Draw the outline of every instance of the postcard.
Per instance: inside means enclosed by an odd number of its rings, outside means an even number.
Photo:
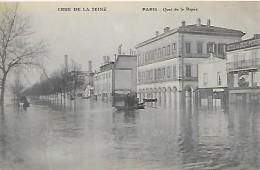
[[[0,2],[0,104],[1,110],[0,119],[0,169],[71,170],[77,169],[92,170],[214,170],[259,170],[260,126],[259,106],[260,92],[260,1],[192,1],[188,2],[174,1],[105,1],[19,2]]]

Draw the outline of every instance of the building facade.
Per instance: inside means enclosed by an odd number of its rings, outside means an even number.
[[[118,93],[128,93],[130,92],[135,93],[137,92],[136,87],[136,74],[137,76],[136,70],[137,56],[135,55],[118,55],[116,61],[114,62],[110,62],[109,60],[105,60],[105,64],[101,66],[99,71],[95,73],[94,78],[94,93],[95,99],[112,99],[112,95],[113,96]]]
[[[104,99],[112,97],[112,71],[114,64],[115,63],[104,59],[104,65],[101,66],[99,70],[99,71],[94,74],[94,99]]]
[[[227,81],[226,60],[227,59],[222,59],[215,57],[214,57],[212,53],[211,55],[207,60],[203,62],[198,65],[198,104],[201,104],[201,101],[205,101],[209,105],[217,104],[218,105],[226,103],[227,95],[228,97]]]
[[[234,102],[241,101],[247,103],[255,102],[259,102],[260,96],[260,34],[255,34],[253,38],[238,42],[229,44],[226,46],[227,50],[227,68],[228,76],[229,100],[232,104]]]
[[[216,27],[211,25],[209,19],[206,25],[201,24],[201,20],[199,18],[195,24],[191,25],[185,25],[185,21],[182,22],[182,25],[174,29],[167,27],[165,28],[163,33],[161,35],[157,30],[155,37],[154,37],[136,45],[137,53],[137,90],[140,99],[147,98],[156,98],[162,101],[169,101],[178,100],[182,91],[191,92],[185,95],[193,95],[192,92],[196,90],[198,85],[198,64],[206,60],[212,52],[217,58],[225,58],[225,44],[240,41],[244,33],[240,31],[231,29]]]

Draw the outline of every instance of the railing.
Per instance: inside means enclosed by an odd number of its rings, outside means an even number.
[[[159,58],[155,58],[148,60],[144,62],[138,63],[138,66],[142,66],[145,65],[159,62],[164,61],[169,59],[178,58],[177,54],[175,53],[176,54],[172,54],[168,56],[164,56]],[[210,54],[206,53],[208,54],[202,53],[204,54],[194,53],[184,53],[183,56],[183,58],[209,58],[210,56]],[[222,54],[214,54],[214,57],[223,58],[224,58],[224,55]]]
[[[141,66],[149,64],[156,63],[162,61],[169,60],[170,59],[177,58],[177,54],[170,54],[172,55],[164,56],[159,58],[157,57],[152,59],[148,59],[150,60],[144,62],[138,63],[138,66]]]
[[[210,54],[208,53],[204,54],[206,53],[200,53],[202,54],[198,53],[185,53],[183,54],[184,58],[209,58],[210,56]],[[220,54],[213,54],[214,57],[223,58],[224,56]]]
[[[256,67],[260,65],[260,58],[256,58],[258,59],[243,60],[240,61],[227,63],[227,69],[229,70],[236,69],[240,69],[247,68]]]
[[[138,83],[139,85],[142,84],[158,83],[163,82],[176,81],[181,79],[185,81],[196,81],[199,79],[196,77],[186,77],[186,76],[182,78],[177,77],[171,78],[167,78],[156,80],[145,80]]]

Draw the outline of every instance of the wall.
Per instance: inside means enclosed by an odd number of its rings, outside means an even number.
[[[219,60],[215,61],[214,61],[210,63],[203,63],[199,64],[199,69],[198,84],[199,88],[212,88],[223,87],[227,87],[227,77],[226,64],[226,60],[217,59]],[[222,85],[218,85],[218,78],[217,73],[220,72],[221,84]],[[204,76],[205,72],[207,75],[207,80],[208,78],[207,84],[204,84]]]
[[[132,75],[132,70],[114,70],[114,84],[115,82],[113,89],[113,90],[118,91],[131,91],[132,89],[131,79]]]

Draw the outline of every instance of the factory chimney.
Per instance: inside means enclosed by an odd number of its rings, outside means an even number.
[[[91,72],[92,72],[92,61],[88,61],[88,71]]]
[[[67,74],[68,70],[68,55],[64,55],[65,63],[65,71]]]

